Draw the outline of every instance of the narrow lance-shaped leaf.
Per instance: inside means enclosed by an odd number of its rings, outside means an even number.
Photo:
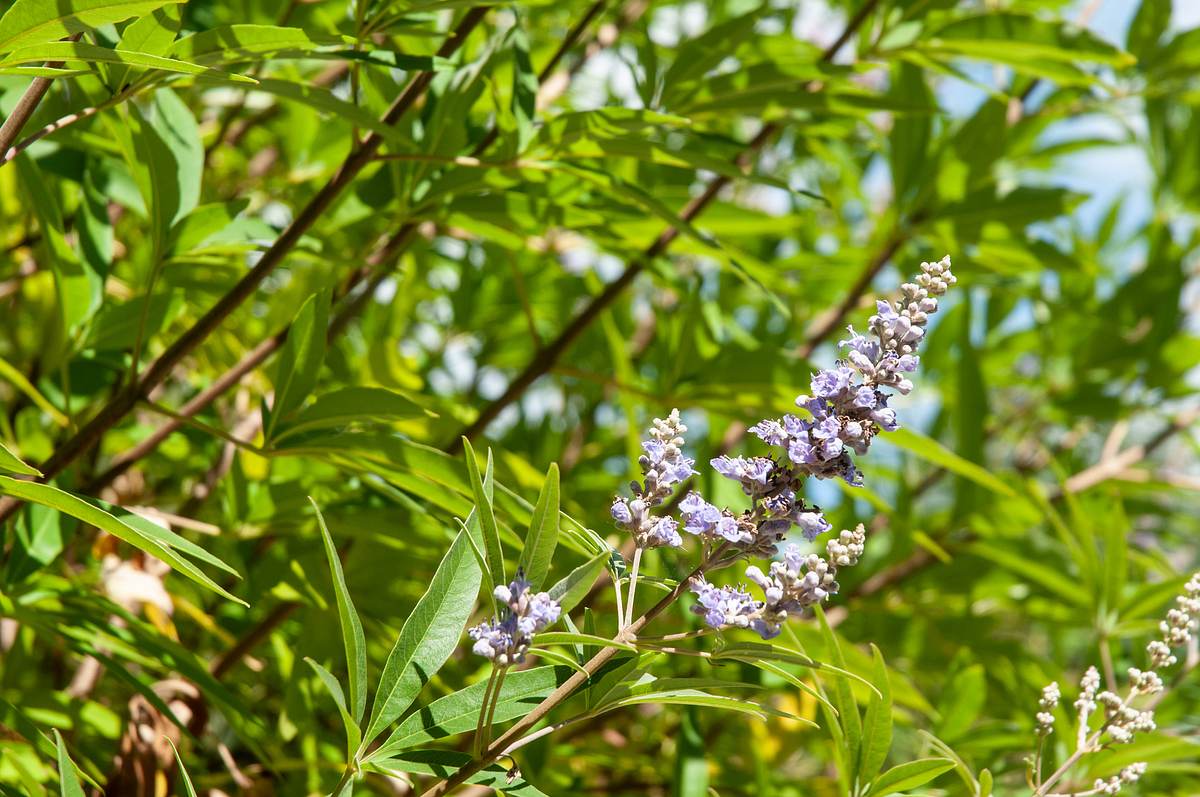
[[[410,706],[426,683],[436,674],[458,644],[472,611],[483,573],[471,552],[464,532],[460,532],[436,571],[429,587],[408,617],[386,662],[375,696],[370,719],[364,737],[364,745],[370,744],[383,730]]]
[[[499,585],[508,583],[506,574],[502,548],[490,490],[486,486],[479,472],[475,452],[468,439],[463,438],[468,475],[476,505],[475,515],[479,523],[479,530],[488,570],[493,585]],[[489,449],[487,464],[488,477],[490,482],[493,466],[491,451]]]
[[[321,291],[309,297],[301,307],[291,327],[280,357],[279,369],[275,382],[275,393],[274,402],[265,425],[265,436],[269,442],[279,421],[301,405],[316,384],[318,374],[325,355],[329,309],[331,294],[327,291]]]
[[[483,679],[463,689],[435,700],[407,717],[366,760],[385,758],[403,750],[435,740],[474,730],[478,722],[481,702],[488,682]],[[510,672],[504,681],[500,691],[493,719],[497,724],[526,714],[555,688],[566,680],[573,672],[569,668],[546,666]]]
[[[859,752],[861,748],[863,730],[861,717],[851,687],[846,679],[838,678],[834,686],[833,701],[838,712],[838,720],[844,732],[845,744],[845,760],[852,765],[859,760]],[[828,623],[822,608],[818,604],[814,609],[820,625],[821,633],[827,649],[827,654],[835,666],[845,670],[846,663],[837,638]]]
[[[0,493],[49,507],[88,523],[161,560],[194,581],[232,601],[246,605],[244,601],[234,596],[214,581],[190,561],[176,553],[174,546],[160,541],[81,498],[52,486],[0,476]]]
[[[924,758],[898,765],[886,771],[877,779],[868,793],[869,797],[884,797],[916,788],[925,784],[954,767],[954,762],[944,758]]]
[[[4,470],[16,474],[32,476],[41,476],[40,471],[27,464],[11,451],[2,443],[0,443],[0,470]]]
[[[591,559],[574,569],[566,576],[551,587],[548,591],[551,598],[558,602],[564,614],[574,608],[587,594],[591,587],[604,569],[612,554],[612,550],[603,550]]]
[[[860,783],[866,783],[872,780],[882,767],[891,745],[893,729],[892,710],[893,706],[887,667],[877,647],[872,645],[873,664],[872,681],[880,691],[881,695],[872,695],[863,721],[863,736],[857,774]]]
[[[178,765],[180,778],[183,784],[186,797],[197,797],[197,793],[180,755],[174,743],[168,736],[167,740],[171,747]]]
[[[548,573],[553,553],[557,544],[559,529],[559,511],[560,499],[559,470],[556,463],[552,463],[549,468],[531,520],[529,532],[526,538],[519,565],[523,570],[526,579],[530,582],[532,590],[538,590]]]
[[[58,730],[54,728],[54,735],[56,743],[57,762],[59,771],[59,789],[61,797],[85,797],[74,765],[68,754],[61,735]]]
[[[361,722],[366,706],[366,676],[367,666],[364,635],[361,622],[352,602],[346,584],[339,556],[323,516],[316,502],[309,497],[317,517],[330,567],[348,669],[350,704],[355,722]]]
[[[355,718],[351,715],[341,686],[335,676],[311,658],[305,656],[305,660],[315,672],[332,698],[340,714],[346,734],[347,746],[347,760],[352,760],[361,743],[361,730]]]
[[[237,83],[252,84],[256,82],[253,78],[208,68],[169,58],[137,52],[121,51],[81,42],[62,41],[39,44],[19,48],[0,60],[0,67],[43,62],[49,60],[73,63],[108,63],[159,70],[166,72],[196,75]]]
[[[5,52],[19,46],[43,42],[52,42],[80,32],[147,14],[165,5],[183,3],[187,0],[72,0],[68,3],[39,0],[16,0],[0,19],[0,52]]]

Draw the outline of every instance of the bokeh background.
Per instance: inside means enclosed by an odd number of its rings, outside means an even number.
[[[12,794],[55,790],[53,760],[35,731],[60,728],[82,770],[114,794],[153,794],[176,781],[164,734],[177,740],[200,793],[325,794],[341,767],[340,721],[304,656],[345,671],[332,594],[308,494],[325,508],[365,628],[373,678],[472,502],[457,442],[463,432],[494,455],[506,541],[519,540],[549,463],[560,465],[564,512],[628,555],[607,514],[612,497],[637,475],[638,441],[653,418],[680,407],[698,463],[720,453],[762,453],[745,428],[789,410],[814,369],[832,364],[846,324],[863,328],[872,309],[924,261],[951,255],[959,282],[932,323],[914,393],[893,403],[906,430],[882,437],[862,466],[864,489],[814,482],[807,493],[841,527],[868,526],[867,552],[828,609],[853,671],[871,676],[870,643],[885,657],[897,708],[891,764],[951,750],[962,765],[916,793],[974,795],[986,767],[999,794],[1023,794],[1039,689],[1057,679],[1070,701],[1084,668],[1138,666],[1168,604],[1197,564],[1200,260],[1200,4],[1188,0],[780,2],[565,2],[497,5],[436,76],[427,98],[260,288],[55,483],[150,515],[231,564],[243,579],[214,575],[249,607],[222,599],[117,540],[50,510],[25,508],[7,523],[0,631],[0,784]],[[430,56],[465,3],[192,1],[180,6],[180,37],[235,24],[295,26],[325,50],[228,43],[194,60],[263,80],[261,88],[135,69],[135,90],[94,62],[57,81],[23,132],[57,126],[0,169],[0,426],[5,444],[27,462],[42,462],[115,395],[132,368],[161,354],[239,279],[336,170],[368,117],[378,117],[412,73],[394,54]],[[797,723],[670,706],[640,706],[572,727],[521,752],[520,771],[548,795],[840,795],[829,733]],[[384,387],[396,402],[354,404],[337,427],[283,440],[262,431],[281,390],[279,356],[255,363],[195,411],[187,406],[295,320],[308,297],[358,276],[333,309],[333,331],[306,400],[349,387]],[[1131,760],[1150,762],[1140,794],[1200,793],[1200,678],[1183,677],[1159,708],[1159,731],[1090,759],[1080,779],[1111,775]],[[817,704],[784,680],[747,666],[662,656],[655,673],[757,682],[767,703],[821,722]],[[56,280],[71,257],[101,277],[65,328]],[[465,645],[428,688],[424,701],[488,677]],[[604,575],[588,602],[600,633],[613,631],[615,607]],[[694,483],[712,499],[738,505],[741,495],[702,465]],[[646,572],[677,578],[696,554],[649,553]],[[0,113],[10,115],[31,77],[0,73]],[[812,622],[799,622],[793,640],[818,658],[830,654]],[[729,181],[695,218],[678,215],[719,174]],[[167,153],[148,166],[132,135],[149,127]],[[559,576],[585,560],[586,548],[564,544],[553,563]],[[697,627],[682,605],[657,622],[662,634]],[[404,780],[369,776],[364,793],[410,794]],[[98,47],[117,47],[127,21],[84,34]],[[574,42],[537,90],[537,73],[564,41]],[[332,35],[349,36],[358,55],[329,54]],[[1067,731],[1050,738],[1053,757],[1069,753]],[[664,229],[676,239],[644,256]]]

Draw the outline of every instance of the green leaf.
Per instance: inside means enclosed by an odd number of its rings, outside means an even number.
[[[186,554],[201,561],[214,566],[240,579],[241,575],[231,566],[213,554],[173,531],[122,507],[111,504],[100,499],[89,497],[81,497],[87,502],[112,515],[120,521],[162,545]]]
[[[325,354],[331,293],[327,290],[322,290],[308,298],[298,312],[289,330],[287,339],[280,355],[279,369],[276,377],[274,402],[265,425],[265,436],[268,441],[273,440],[273,433],[279,421],[287,416],[299,407],[315,386]]]
[[[254,84],[255,80],[246,76],[223,72],[173,59],[139,52],[121,51],[81,42],[61,41],[25,46],[13,51],[0,62],[1,67],[48,61],[60,61],[70,63],[108,63],[205,77],[239,83]]]
[[[621,698],[605,704],[604,710],[608,711],[633,705],[648,704],[679,705],[689,705],[713,708],[751,715],[765,721],[768,716],[784,717],[817,728],[815,722],[783,712],[766,705],[748,701],[743,698],[723,696],[692,689],[674,689],[676,690],[654,691]]]
[[[862,721],[853,692],[845,679],[838,679],[835,684],[833,702],[837,710],[839,723],[844,733],[845,745],[845,760],[850,763],[859,762],[863,733]],[[821,634],[829,657],[835,666],[845,670],[846,662],[836,635],[828,624],[824,611],[820,605],[815,605],[815,613],[819,622]]]
[[[511,109],[517,124],[516,152],[523,152],[534,136],[534,121],[536,117],[539,81],[531,62],[529,41],[522,15],[516,13],[516,22],[511,31],[509,47],[513,57],[513,84]]]
[[[944,691],[944,697],[939,706],[941,721],[939,725],[939,735],[948,742],[952,742],[966,734],[979,716],[986,702],[987,688],[986,676],[982,665],[974,664],[957,671],[946,685]]]
[[[150,55],[163,56],[167,54],[181,27],[181,6],[173,4],[155,10],[150,14],[132,22],[125,29],[117,46],[118,51],[142,52]],[[121,90],[137,70],[127,67],[114,69],[109,82],[110,88]]]
[[[591,559],[574,569],[566,576],[551,587],[548,591],[551,598],[560,604],[563,614],[570,612],[587,594],[596,580],[604,570],[612,554],[612,550],[602,550]]]
[[[638,650],[634,645],[626,643],[620,643],[608,638],[590,634],[563,632],[544,632],[536,635],[533,645],[567,645],[578,644],[596,647],[613,647],[621,650],[634,651]]]
[[[65,415],[46,398],[23,374],[4,359],[0,357],[0,378],[8,381],[34,404],[51,418],[53,422],[61,426],[68,426],[68,420]]]
[[[341,684],[331,673],[311,658],[305,656],[305,660],[315,672],[333,699],[342,719],[346,735],[347,745],[347,760],[352,761],[361,744],[362,733],[357,721],[350,713]]]
[[[176,554],[173,547],[162,543],[140,530],[81,498],[51,486],[0,476],[0,492],[24,500],[50,507],[98,528],[137,548],[158,558],[192,580],[230,600],[246,606],[246,603],[228,592],[188,560]]]
[[[437,414],[425,408],[405,394],[384,388],[355,386],[341,389],[320,396],[278,427],[274,436],[276,442],[289,436],[313,430],[348,426],[355,423],[370,423],[436,417]]]
[[[1078,581],[1060,568],[1030,558],[1027,553],[1015,553],[988,543],[977,542],[969,546],[969,552],[1001,566],[1008,570],[1023,581],[1037,584],[1064,601],[1069,605],[1084,606],[1090,601],[1086,591],[1079,588]]]
[[[172,742],[168,736],[167,741],[171,745],[179,770],[180,777],[183,783],[186,797],[198,797],[192,781],[185,767],[181,757],[173,741]]]
[[[334,588],[337,607],[347,664],[351,712],[355,722],[360,722],[365,712],[367,665],[364,635],[360,619],[351,600],[344,576],[339,555],[320,509],[315,501],[309,497],[320,527]]]
[[[25,463],[0,441],[0,469],[11,473],[39,477],[42,475],[37,469]]]
[[[400,751],[439,739],[474,730],[477,725],[482,701],[487,684],[484,679],[463,689],[435,700],[405,718],[380,746],[364,759],[386,758]],[[572,670],[562,667],[546,666],[509,672],[501,688],[494,716],[494,722],[500,723],[523,716],[544,699],[551,691],[569,678]]]
[[[464,436],[463,441],[467,470],[475,502],[475,514],[478,519],[488,571],[493,585],[502,585],[508,583],[500,538],[491,497],[486,489],[478,468],[478,464],[475,452],[469,441]],[[487,466],[489,472],[492,467],[492,456],[489,448]]]
[[[59,773],[59,783],[60,797],[84,797],[84,793],[74,765],[68,754],[61,735],[57,729],[53,729],[56,745],[57,761]]]
[[[284,50],[306,50],[315,49],[321,45],[300,28],[247,24],[220,25],[219,26],[183,37],[168,50],[171,57],[198,64],[211,64],[237,56],[261,55]]]
[[[72,0],[68,3],[51,0],[16,0],[0,19],[0,52],[7,52],[19,46],[44,42],[51,42],[91,29],[147,14],[169,3],[180,4],[187,0]]]
[[[1016,494],[1010,487],[981,466],[964,459],[932,439],[910,429],[903,428],[886,435],[883,439],[914,454],[924,460],[972,481],[998,494],[1015,499]]]
[[[190,110],[172,90],[164,88],[155,92],[148,116],[144,116],[135,103],[128,106],[133,120],[133,143],[138,161],[135,174],[140,176],[139,187],[151,216],[157,261],[165,257],[171,227],[193,211],[199,200],[204,159],[204,151],[197,124]]]
[[[891,746],[893,732],[892,699],[888,674],[886,665],[877,647],[871,644],[874,667],[872,682],[879,688],[881,695],[872,695],[863,722],[863,737],[857,773],[858,782],[866,784],[878,774],[886,758]]]
[[[952,53],[959,56],[1008,64],[1019,68],[1036,67],[1044,62],[1059,62],[1071,65],[1084,61],[1125,67],[1135,61],[1130,55],[1096,37],[1086,29],[1061,21],[1041,19],[1017,13],[990,12],[955,20],[932,32],[927,46],[938,51]]]
[[[469,548],[465,532],[460,532],[437,569],[427,590],[409,615],[387,660],[377,688],[364,741],[367,745],[410,706],[426,683],[435,675],[457,646],[473,609],[482,576],[482,572]]]
[[[534,510],[529,530],[519,563],[519,568],[523,569],[525,577],[530,583],[532,590],[538,590],[549,572],[550,563],[558,540],[559,528],[559,470],[556,463],[552,463],[547,471],[546,478]]]
[[[23,153],[14,161],[18,174],[30,201],[29,206],[37,216],[44,238],[48,264],[54,273],[56,294],[58,299],[64,340],[89,319],[100,305],[103,291],[103,277],[79,259],[74,250],[66,242],[66,229],[57,197],[38,166]]]
[[[924,758],[898,765],[884,772],[874,783],[869,793],[869,797],[880,797],[905,791],[921,786],[954,767],[954,762],[944,758]]]
[[[132,348],[135,344],[140,330],[144,330],[147,337],[162,329],[177,317],[185,308],[185,296],[179,291],[157,293],[123,302],[107,302],[102,306],[92,322],[84,347],[100,351],[121,351]]]
[[[472,760],[469,754],[451,750],[414,750],[390,757],[373,760],[369,767],[384,773],[408,773],[428,775],[443,780],[450,777],[460,768]],[[495,763],[468,778],[466,782],[488,787],[516,797],[548,797],[517,775]]]

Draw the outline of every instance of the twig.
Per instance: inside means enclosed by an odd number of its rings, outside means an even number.
[[[4,160],[0,161],[0,167],[9,160],[9,150],[51,86],[53,78],[36,77],[31,82],[10,115],[0,127],[0,153],[4,154]],[[44,65],[49,68],[56,68],[62,66],[63,62],[48,62]],[[70,36],[67,41],[76,42],[81,38],[82,32]]]

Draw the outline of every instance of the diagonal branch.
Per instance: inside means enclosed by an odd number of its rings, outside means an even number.
[[[94,493],[104,488],[138,461],[151,453],[189,418],[202,411],[264,362],[284,344],[290,329],[289,325],[248,352],[233,366],[180,408],[177,414],[182,417],[165,423],[132,448],[115,457],[107,470],[90,480],[83,488],[83,492]],[[403,254],[414,240],[418,224],[407,220],[368,257],[364,266],[353,273],[341,290],[343,305],[331,321],[328,332],[328,341],[336,338],[361,311],[389,270],[388,266]],[[589,26],[608,4],[608,0],[596,0],[581,19],[573,26],[552,57],[539,73],[539,82],[545,83],[570,50],[584,34]],[[480,156],[496,140],[499,130],[494,126],[472,150],[472,156]],[[570,74],[575,74],[596,50],[590,50],[569,69]],[[621,20],[627,24],[636,19],[636,14],[625,14]],[[365,289],[351,295],[370,276]]]
[[[356,146],[331,178],[297,215],[255,266],[185,333],[153,362],[141,377],[121,390],[84,426],[63,444],[40,468],[46,480],[54,477],[84,454],[156,387],[165,381],[176,365],[202,342],[235,310],[254,293],[265,278],[280,265],[301,238],[333,204],[342,192],[372,159],[383,142],[383,136],[373,131]],[[381,119],[385,125],[395,125],[424,95],[433,78],[433,72],[421,72],[409,82]],[[445,58],[455,53],[487,13],[487,7],[474,7],[468,11],[437,52],[437,56]],[[9,518],[21,502],[6,497],[0,504],[0,521]]]
[[[0,166],[9,160],[9,152],[20,133],[33,114],[50,87],[54,78],[36,77],[31,82],[10,115],[0,127]],[[63,62],[48,62],[44,65],[49,68],[61,67]],[[67,41],[78,41],[83,33],[76,33],[67,39]]]

